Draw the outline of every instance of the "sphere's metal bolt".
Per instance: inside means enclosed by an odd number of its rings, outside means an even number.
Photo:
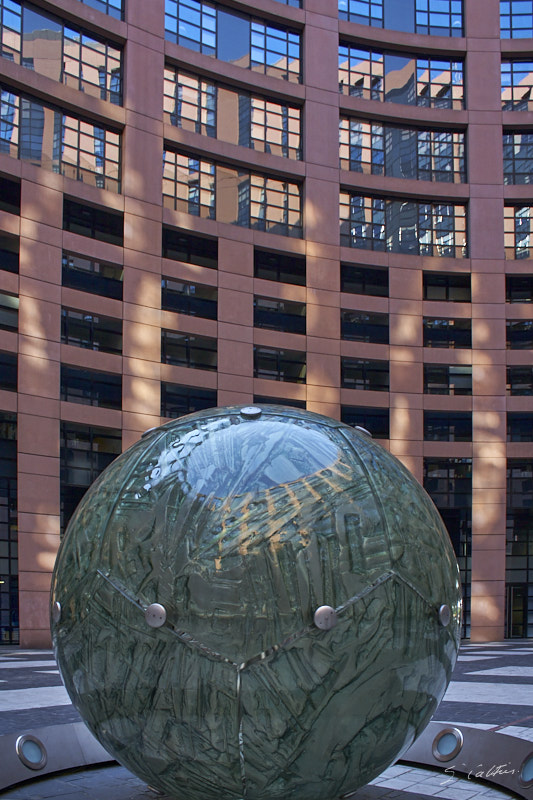
[[[330,606],[325,605],[316,609],[314,616],[314,623],[316,627],[322,630],[329,630],[336,626],[338,620],[336,611]]]
[[[446,603],[440,606],[438,613],[439,619],[440,624],[444,627],[446,627],[450,624],[452,616],[451,609]]]
[[[146,608],[145,613],[145,621],[150,627],[159,628],[165,624],[167,615],[164,606],[158,603],[153,603]]]
[[[248,419],[255,419],[260,417],[262,413],[262,409],[258,407],[254,406],[249,406],[247,407],[243,407],[240,412],[241,416]]]
[[[52,608],[52,616],[53,622],[57,624],[59,622],[61,618],[61,614],[62,610],[61,605],[59,601],[55,601]]]

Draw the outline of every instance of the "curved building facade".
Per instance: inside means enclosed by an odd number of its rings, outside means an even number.
[[[533,3],[526,0],[127,0],[0,0],[0,644],[48,646],[48,589],[61,532],[88,485],[117,454],[162,420],[219,404],[284,402],[366,427],[424,483],[445,520],[461,566],[465,605],[464,635],[476,642],[533,636],[533,283],[531,231],[533,142]]]

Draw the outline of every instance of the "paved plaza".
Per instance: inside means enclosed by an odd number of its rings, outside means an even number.
[[[533,741],[533,642],[522,641],[463,646],[448,690],[435,715],[434,720],[480,728]],[[52,651],[29,651],[0,648],[0,735],[29,732],[41,726],[60,725],[81,720],[64,690]],[[0,800],[145,800],[166,797],[148,787],[124,768],[114,764],[76,771],[37,780],[0,792]],[[432,797],[448,800],[508,800],[512,795],[476,780],[399,763],[387,770],[370,784],[351,795],[349,800],[421,800]]]

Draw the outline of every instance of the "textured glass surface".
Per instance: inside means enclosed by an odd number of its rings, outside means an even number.
[[[426,725],[444,693],[457,656],[460,618],[460,591],[457,565],[443,524],[424,490],[397,460],[365,434],[328,418],[289,407],[264,406],[260,417],[250,419],[239,407],[201,411],[154,429],[110,465],[86,494],[70,523],[57,560],[51,599],[61,605],[60,620],[52,623],[55,651],[70,697],[98,739],[121,762],[150,784],[183,800],[288,798],[328,800],[366,784],[402,754]],[[329,630],[319,630],[312,621],[320,605],[334,607],[339,622]],[[144,612],[153,602],[165,606],[166,620],[160,628],[149,627]],[[447,628],[439,623],[440,605],[449,605],[453,617]]]

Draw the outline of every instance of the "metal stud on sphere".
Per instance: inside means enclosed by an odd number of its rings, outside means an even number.
[[[429,720],[447,687],[459,645],[460,591],[456,561],[445,528],[428,496],[405,468],[367,434],[316,414],[278,406],[220,408],[192,414],[151,431],[109,466],[86,494],[71,521],[58,555],[52,589],[52,630],[57,659],[70,697],[93,733],[118,760],[151,785],[183,800],[327,800],[356,789],[374,778],[407,749]]]

